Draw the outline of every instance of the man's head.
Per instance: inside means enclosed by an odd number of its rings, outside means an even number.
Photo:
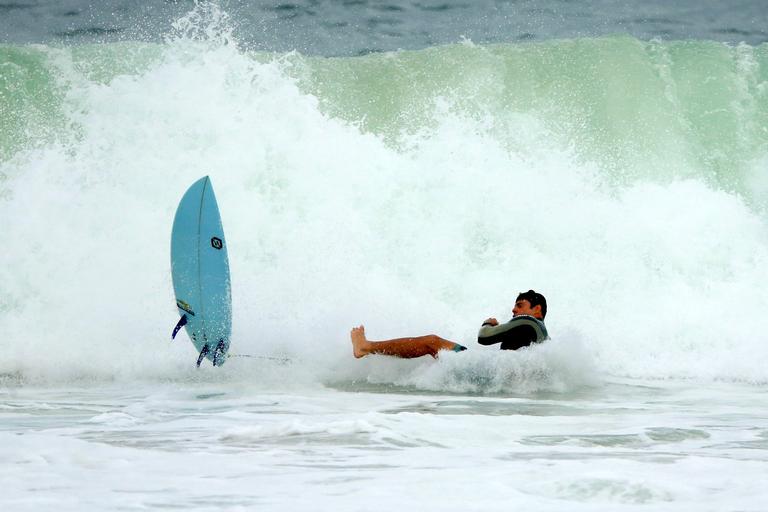
[[[547,312],[547,305],[545,297],[533,290],[519,293],[512,311],[514,316],[525,315],[529,315],[539,319],[544,319]]]

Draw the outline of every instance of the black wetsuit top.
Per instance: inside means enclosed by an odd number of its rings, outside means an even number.
[[[489,345],[501,343],[500,349],[505,350],[514,350],[549,339],[544,322],[532,316],[525,315],[521,315],[511,319],[506,323],[495,326],[488,324],[483,324],[478,334],[478,343],[485,345]]]

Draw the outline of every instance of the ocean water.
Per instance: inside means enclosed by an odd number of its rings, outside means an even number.
[[[40,510],[52,507],[63,510],[135,510],[158,509],[224,510],[386,510],[395,507],[415,509],[427,506],[442,510],[531,508],[537,510],[762,510],[765,502],[766,456],[768,441],[764,409],[757,413],[756,390],[738,384],[701,388],[669,382],[641,384],[636,381],[605,383],[597,389],[525,396],[469,396],[387,390],[317,389],[270,391],[253,384],[173,383],[13,389],[2,392],[4,510]]]
[[[688,4],[427,2],[161,3],[6,3],[0,4],[0,359],[0,473],[3,510],[136,510],[176,508],[195,510],[383,510],[431,506],[444,510],[766,510],[768,465],[768,338],[768,55],[761,2]],[[168,341],[177,318],[170,277],[169,236],[176,204],[188,185],[205,174],[214,182],[229,244],[234,312],[232,353],[224,368],[194,367],[197,354],[184,336]],[[506,319],[518,292],[533,287],[548,296],[550,342],[509,354],[473,342],[480,322],[489,316]],[[433,332],[471,347],[467,352],[413,360],[352,356],[348,330],[362,322],[373,340]],[[396,19],[388,36],[376,18]]]
[[[622,0],[413,0],[221,0],[215,4],[230,16],[230,27],[239,44],[254,50],[280,52],[297,50],[304,54],[331,56],[348,56],[403,49],[417,49],[469,39],[479,44],[500,43],[626,34],[642,39],[660,38],[677,40],[696,39],[756,45],[768,41],[768,10],[762,0],[679,0],[672,2],[661,0],[626,1]],[[188,13],[197,3],[193,0],[144,0],[139,3],[128,0],[2,0],[0,6],[0,41],[19,43],[55,43],[74,44],[125,41],[163,41],[171,24]]]

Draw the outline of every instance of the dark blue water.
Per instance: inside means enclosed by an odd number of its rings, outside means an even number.
[[[479,44],[597,36],[620,33],[643,39],[660,38],[666,40],[698,39],[757,45],[768,40],[768,3],[764,0],[684,0],[675,2],[664,0],[629,1],[625,0],[519,0],[308,0],[258,1],[222,0],[219,4],[231,16],[236,40],[252,49],[283,52],[293,50],[315,55],[354,55],[401,49],[416,49],[468,39]],[[192,9],[196,2],[176,0],[103,0],[0,0],[0,42],[11,43],[75,44],[129,40],[158,41],[167,33],[172,22]]]

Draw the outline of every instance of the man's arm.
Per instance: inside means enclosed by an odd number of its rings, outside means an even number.
[[[497,336],[503,331],[503,325],[501,329],[496,318],[488,318],[483,323],[478,333],[478,343],[485,345],[490,345],[498,343],[503,340]]]
[[[486,320],[478,333],[478,343],[482,345],[490,345],[501,343],[501,349],[506,350],[514,350],[529,345],[534,342],[541,341],[546,338],[546,332],[542,332],[541,338],[536,330],[542,330],[537,320],[532,317],[526,316],[519,316],[503,324],[499,325],[493,318]]]

